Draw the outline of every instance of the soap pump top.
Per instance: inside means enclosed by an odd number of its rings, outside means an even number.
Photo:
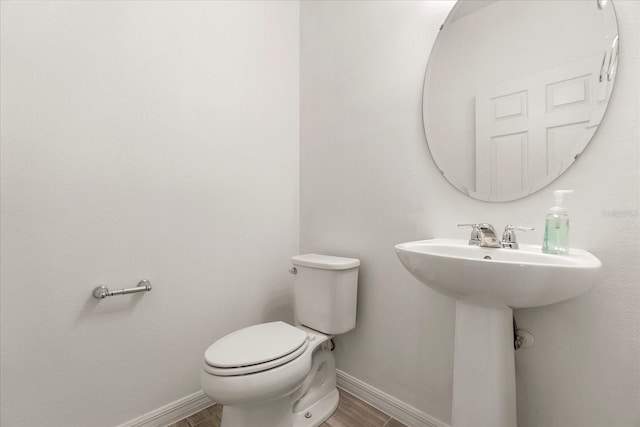
[[[555,190],[553,193],[555,202],[553,207],[550,208],[546,218],[544,239],[542,249],[543,252],[553,254],[569,254],[569,221],[568,210],[563,204],[565,195],[573,192],[573,190]]]
[[[554,206],[549,209],[549,214],[564,215],[568,214],[567,208],[563,205],[564,201],[564,196],[574,192],[574,190],[553,190],[554,202]]]

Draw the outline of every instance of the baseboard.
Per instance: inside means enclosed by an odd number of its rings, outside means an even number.
[[[212,405],[214,402],[201,391],[199,391],[190,395],[152,411],[118,426],[119,427],[166,427],[198,412]]]
[[[347,392],[368,403],[390,416],[410,427],[450,427],[449,425],[432,416],[425,413],[362,381],[342,371],[337,370],[337,386]]]

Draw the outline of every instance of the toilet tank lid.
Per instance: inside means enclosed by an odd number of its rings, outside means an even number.
[[[360,260],[356,258],[352,258],[332,256],[316,254],[305,254],[303,255],[299,255],[292,257],[292,263],[295,265],[320,269],[335,270],[344,270],[354,268],[360,266]]]

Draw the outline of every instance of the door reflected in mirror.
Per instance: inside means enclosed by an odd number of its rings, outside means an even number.
[[[476,199],[497,202],[515,200],[536,192],[560,176],[581,154],[599,127],[609,101],[615,79],[619,45],[617,23],[612,1],[584,0],[460,0],[455,5],[443,25],[432,50],[426,72],[423,99],[423,114],[426,137],[432,157],[446,179],[461,191]]]

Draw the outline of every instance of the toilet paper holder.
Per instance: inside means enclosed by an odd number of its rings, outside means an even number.
[[[120,295],[124,295],[134,293],[150,291],[153,289],[149,280],[144,279],[138,283],[137,287],[112,291],[111,291],[105,286],[99,286],[95,288],[93,292],[93,296],[98,299],[103,299],[109,296]]]

